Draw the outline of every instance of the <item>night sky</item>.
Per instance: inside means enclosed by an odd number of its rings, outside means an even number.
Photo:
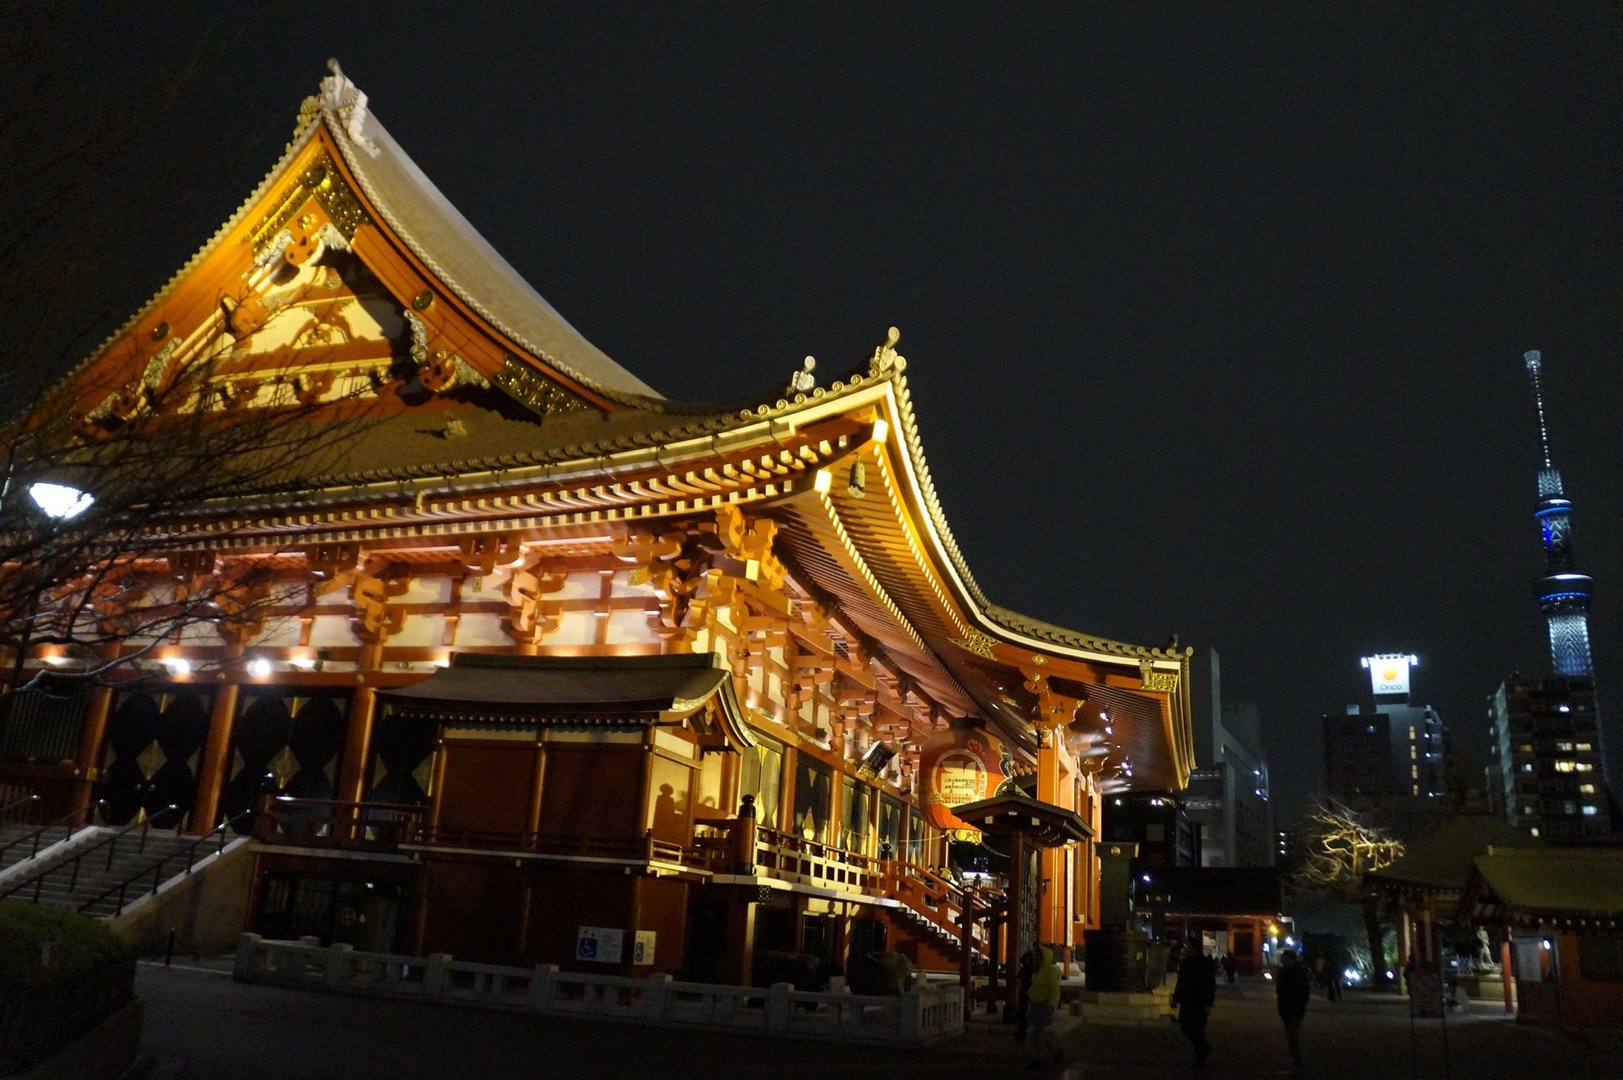
[[[1623,468],[1619,468],[1623,17],[1617,7],[1281,6],[1239,12],[1210,5],[1062,5],[597,4],[494,14],[477,4],[38,5],[9,8],[31,66],[52,71],[43,86],[1,82],[7,114],[22,106],[38,146],[88,130],[118,146],[110,162],[64,196],[68,217],[117,211],[106,237],[28,300],[52,319],[35,366],[87,349],[149,298],[236,207],[280,155],[298,110],[336,55],[395,138],[504,256],[588,338],[670,398],[731,400],[783,385],[808,353],[832,379],[899,326],[924,444],[949,519],[978,580],[995,602],[1086,633],[1155,646],[1171,635],[1222,655],[1224,696],[1260,702],[1277,796],[1286,811],[1323,778],[1319,717],[1357,699],[1366,651],[1417,652],[1417,697],[1438,707],[1463,752],[1481,754],[1484,700],[1505,674],[1548,664],[1532,587],[1543,566],[1534,517],[1537,436],[1522,351],[1544,350],[1554,452],[1573,501],[1578,562],[1599,581],[1592,629],[1604,702],[1623,677]]]

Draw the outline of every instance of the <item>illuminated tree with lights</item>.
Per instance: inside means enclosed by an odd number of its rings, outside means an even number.
[[[1304,828],[1303,863],[1298,875],[1303,884],[1317,891],[1352,899],[1362,894],[1364,875],[1388,867],[1403,854],[1403,843],[1363,821],[1355,811],[1334,800],[1321,800],[1309,811]]]
[[[1380,907],[1374,895],[1365,888],[1365,876],[1391,865],[1405,852],[1403,843],[1367,822],[1357,812],[1334,799],[1323,799],[1312,805],[1301,827],[1303,860],[1295,878],[1301,886],[1332,899],[1360,903],[1376,981],[1385,983],[1384,938]]]

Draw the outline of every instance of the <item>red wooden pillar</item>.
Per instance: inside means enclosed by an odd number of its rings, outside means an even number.
[[[1512,969],[1512,949],[1510,933],[1506,930],[1500,944],[1500,956],[1501,974],[1506,1015],[1513,1015],[1516,1010],[1516,991]]]
[[[341,774],[335,797],[338,802],[361,802],[365,800],[366,765],[370,747],[376,710],[376,689],[370,686],[362,686],[356,690],[349,705]]]
[[[70,800],[72,805],[57,813],[89,805],[93,794],[94,785],[100,778],[100,762],[111,708],[112,688],[103,686],[92,691],[87,706],[75,759],[75,783]]]
[[[220,795],[227,780],[226,772],[240,687],[235,683],[221,684],[215,697],[198,777],[197,794],[191,815],[188,832],[207,833],[215,826],[218,815]]]

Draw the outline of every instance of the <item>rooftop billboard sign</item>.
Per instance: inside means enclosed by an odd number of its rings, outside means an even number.
[[[1418,666],[1418,658],[1412,654],[1375,654],[1361,659],[1361,665],[1370,672],[1372,694],[1378,696],[1401,695],[1407,697],[1410,693],[1410,669]]]

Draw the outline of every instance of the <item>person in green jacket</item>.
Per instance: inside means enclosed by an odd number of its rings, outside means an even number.
[[[1047,946],[1038,946],[1031,985],[1027,997],[1030,1044],[1036,1063],[1041,1064],[1047,1059],[1058,1065],[1065,1056],[1053,1039],[1050,1029],[1060,998],[1060,976],[1052,950]]]

